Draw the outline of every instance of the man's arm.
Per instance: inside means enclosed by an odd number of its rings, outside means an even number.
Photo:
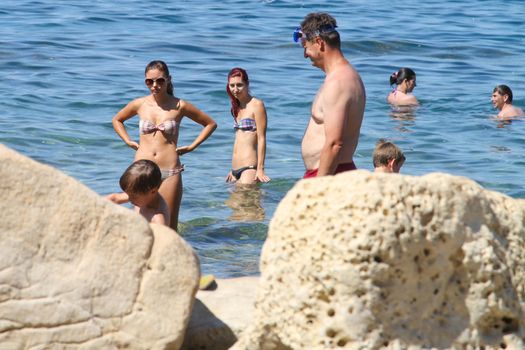
[[[324,120],[324,124],[325,142],[320,155],[320,161],[317,176],[332,175],[334,174],[338,164],[340,151],[342,150],[344,137],[343,136],[346,129],[346,123],[348,118],[350,105],[350,96],[348,86],[344,86],[344,83],[338,78],[333,81],[325,83],[322,99],[322,104]]]

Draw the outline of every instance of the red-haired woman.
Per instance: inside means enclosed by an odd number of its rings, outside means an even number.
[[[171,214],[170,228],[177,230],[178,216],[183,190],[181,173],[184,169],[180,161],[180,156],[192,151],[211,135],[216,128],[216,124],[211,117],[188,102],[174,96],[173,91],[173,86],[167,65],[162,61],[151,61],[145,69],[145,83],[150,91],[149,95],[135,99],[130,102],[113,117],[113,126],[116,132],[128,146],[136,150],[135,160],[147,159],[156,163],[161,170],[163,180],[158,191],[169,206]],[[177,147],[180,122],[185,116],[204,127],[200,133],[190,145]],[[140,137],[139,144],[130,138],[124,126],[124,122],[136,115],[140,117],[139,128]]]
[[[231,112],[234,119],[235,140],[233,149],[232,162],[232,169],[229,173],[226,179],[227,182],[235,182],[243,184],[253,184],[257,182],[267,182],[271,179],[265,174],[264,167],[266,148],[266,137],[267,117],[264,102],[250,95],[249,90],[249,80],[247,72],[241,68],[233,68],[228,75],[228,81],[226,89],[231,101]]]

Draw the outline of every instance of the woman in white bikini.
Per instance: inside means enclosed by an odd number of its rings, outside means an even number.
[[[251,96],[249,92],[249,79],[246,71],[241,68],[233,68],[228,75],[228,81],[226,89],[231,101],[231,112],[234,119],[234,123],[235,139],[233,148],[232,163],[232,170],[227,174],[226,182],[236,182],[242,184],[253,184],[257,182],[267,182],[271,179],[265,174],[264,167],[266,148],[266,137],[267,117],[265,107],[263,101]]]
[[[136,150],[135,160],[147,159],[155,162],[161,170],[163,182],[158,190],[170,208],[171,216],[170,227],[177,231],[178,217],[183,190],[181,172],[185,169],[180,161],[180,156],[194,150],[213,133],[217,125],[211,117],[188,102],[174,96],[173,91],[173,86],[167,65],[162,61],[151,61],[145,69],[145,83],[150,91],[150,95],[138,98],[130,102],[113,117],[112,123],[116,132],[128,146]],[[202,131],[190,145],[177,147],[179,127],[184,116],[203,126]],[[125,129],[124,122],[135,115],[139,115],[139,143],[132,140]]]
[[[391,91],[387,97],[387,102],[393,105],[400,106],[406,106],[417,105],[419,104],[417,99],[412,93],[412,92],[416,86],[416,74],[412,69],[408,68],[401,68],[398,72],[394,73],[390,77],[390,82],[391,86],[395,85],[395,88]]]

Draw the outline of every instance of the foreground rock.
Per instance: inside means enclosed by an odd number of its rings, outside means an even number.
[[[525,349],[525,251],[524,246],[525,202],[485,190],[469,179],[439,174],[416,177],[356,171],[335,176],[298,182],[280,204],[272,220],[261,258],[261,276],[254,321],[234,349],[466,349]]]
[[[258,277],[242,277],[238,278],[217,280],[216,289],[200,291],[199,290],[185,338],[183,350],[203,349],[210,350],[225,350],[231,347],[253,319],[254,304],[257,291]]]
[[[189,320],[199,277],[198,262],[191,248],[172,230],[164,226],[150,225],[131,210],[114,205],[71,178],[47,166],[35,162],[0,145],[0,211],[2,215],[0,228],[0,349],[38,349],[61,348],[106,349],[124,348],[135,349],[179,349],[182,343],[185,328]]]

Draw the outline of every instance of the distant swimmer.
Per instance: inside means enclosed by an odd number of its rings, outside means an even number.
[[[377,143],[372,156],[373,160],[374,170],[375,172],[392,173],[399,173],[406,159],[401,149],[391,142],[387,141],[381,138]]]
[[[499,85],[494,88],[491,99],[491,101],[494,107],[500,111],[496,118],[507,120],[524,117],[525,115],[524,111],[521,109],[512,105],[513,95],[512,90],[506,85]]]
[[[304,50],[304,58],[310,59],[312,65],[321,69],[327,75],[318,91],[311,108],[311,114],[307,128],[302,141],[302,156],[306,169],[303,178],[330,175],[356,169],[353,158],[357,146],[365,108],[366,97],[364,85],[359,74],[344,56],[340,46],[341,42],[335,18],[326,13],[311,13],[306,16],[301,25],[294,33],[294,40],[300,42]]]
[[[387,102],[393,105],[399,106],[403,106],[418,105],[419,103],[416,97],[411,93],[417,85],[416,82],[416,74],[412,69],[408,68],[402,68],[397,72],[393,73],[390,77],[390,85],[396,87],[389,94],[387,97]]]

